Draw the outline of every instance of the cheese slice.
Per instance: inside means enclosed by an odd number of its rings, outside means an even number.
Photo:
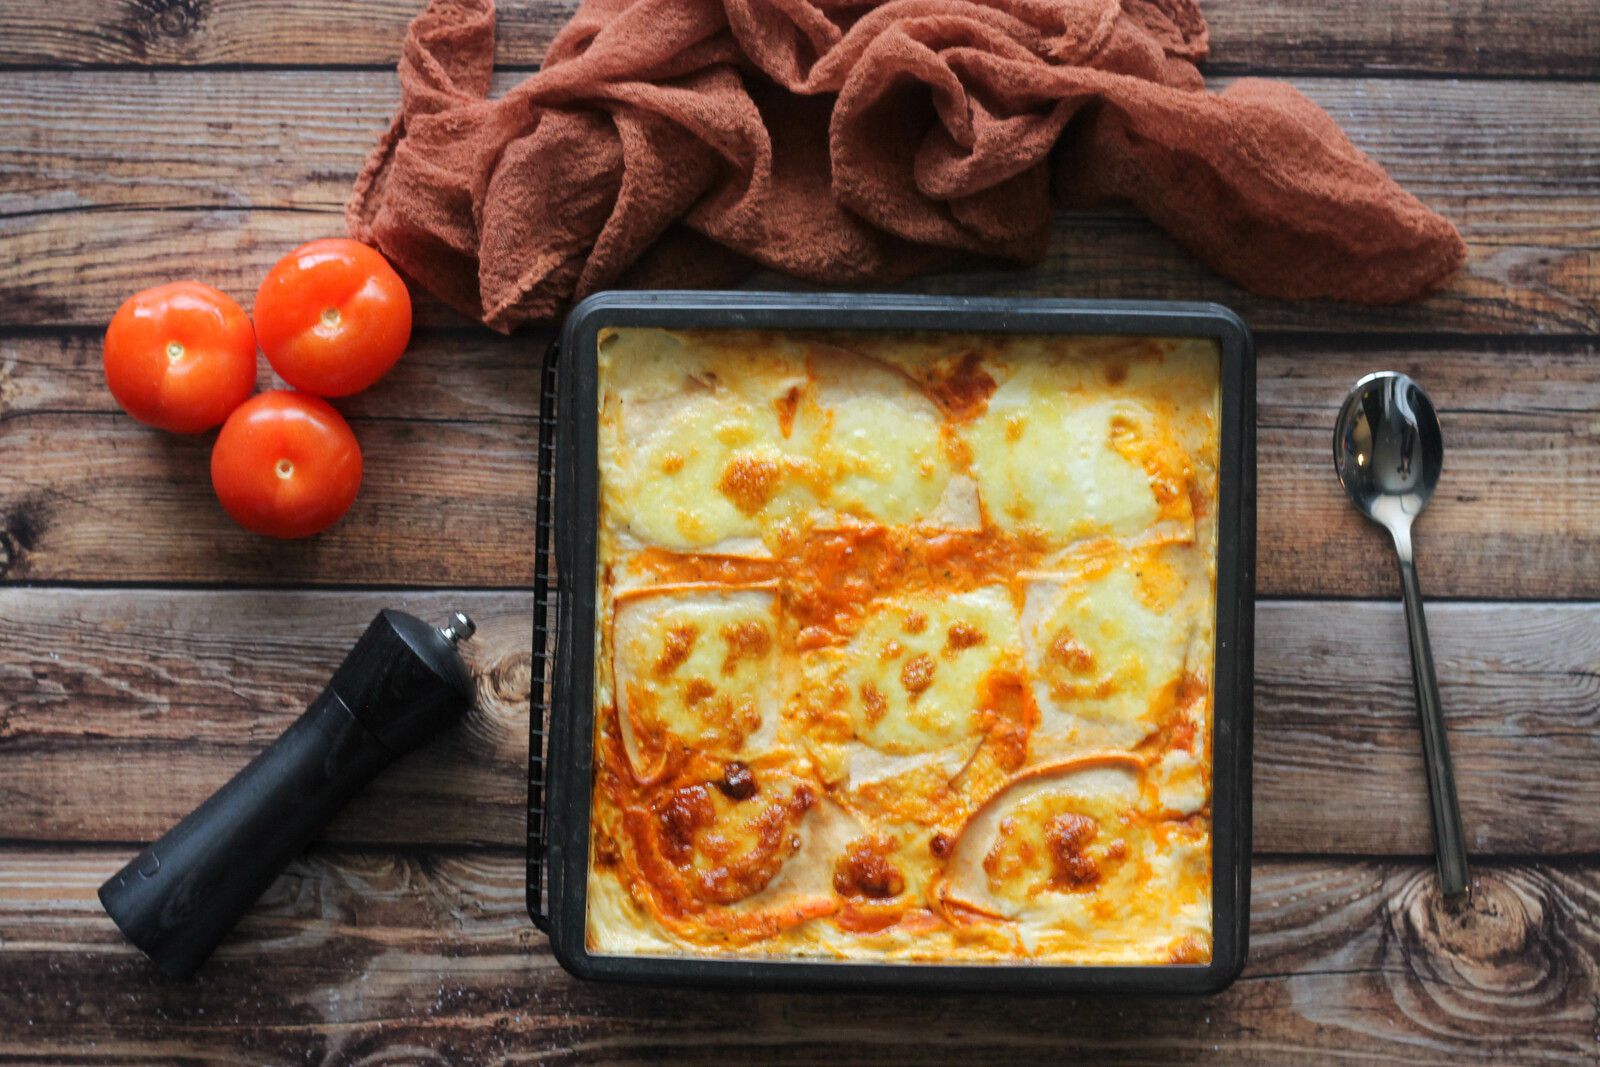
[[[642,880],[657,896],[660,907],[678,933],[695,941],[737,943],[765,937],[839,908],[830,877],[837,858],[862,831],[847,811],[821,796],[811,783],[768,761],[755,766],[749,795],[731,796],[711,783],[684,782],[659,789],[647,806],[630,811],[625,821],[632,846],[628,860],[635,869],[652,873]]]
[[[984,805],[962,828],[947,869],[949,875],[940,890],[946,899],[981,913],[1014,919],[1060,909],[1064,903],[1051,897],[1094,893],[1117,878],[1130,856],[1129,838],[1139,831],[1129,818],[1140,796],[1140,763],[1131,757],[1097,756],[1042,766],[1024,774]]]
[[[1073,387],[1080,376],[1059,371],[1048,364],[1028,363],[1013,370],[991,398],[984,413],[962,432],[972,456],[971,467],[988,520],[1007,530],[1037,530],[1066,541],[1102,536],[1131,537],[1143,534],[1165,519],[1170,539],[1193,540],[1193,515],[1189,500],[1189,464],[1156,410],[1134,398],[1108,397],[1101,391]]]
[[[808,355],[814,386],[797,419],[798,437],[814,444],[819,471],[818,490],[830,519],[848,517],[895,525],[921,524],[974,530],[980,523],[975,484],[954,466],[950,441],[939,408],[902,372],[851,351],[828,345],[812,345]]]
[[[1015,612],[1006,590],[991,586],[943,597],[903,596],[880,604],[846,646],[811,650],[802,657],[803,699],[822,703],[842,716],[848,728],[847,737],[885,757],[918,757],[955,748],[970,751],[983,731],[980,696],[983,678],[1017,653],[1019,646]]]
[[[780,701],[777,647],[779,638],[775,596],[771,590],[688,589],[632,594],[617,604],[613,628],[614,674],[624,747],[637,775],[648,778],[658,770],[672,742],[719,756],[750,756],[769,747],[777,727]]]
[[[660,330],[608,332],[600,341],[601,374],[626,366],[626,386],[604,393],[601,414],[601,478],[605,512],[633,542],[681,551],[698,550],[737,555],[767,555],[763,533],[805,511],[807,462],[797,458],[786,437],[784,403],[807,382],[799,352],[754,350],[714,353],[687,347],[678,335]]]
[[[1029,951],[1095,953],[1125,951],[1128,945],[1153,955],[1199,963],[1210,957],[1209,863],[1204,834],[1187,825],[1152,821],[1140,807],[1142,762],[1131,756],[1104,753],[1030,769],[990,800],[963,826],[935,895],[943,904],[977,920],[1004,921]]]
[[[1171,706],[1185,665],[1194,624],[1192,600],[1184,571],[1159,550],[1125,551],[1113,545],[1102,545],[1076,558],[1076,569],[1055,575],[1036,576],[1028,582],[1022,616],[1023,643],[1040,718],[1029,748],[1035,760],[1089,748],[1132,749],[1160,725]]]

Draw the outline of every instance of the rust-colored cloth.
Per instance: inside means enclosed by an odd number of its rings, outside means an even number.
[[[1452,225],[1408,194],[1352,145],[1326,113],[1287,85],[1248,78],[1211,94],[1195,65],[1207,52],[1207,28],[1194,0],[587,0],[551,45],[542,69],[496,100],[488,98],[495,46],[493,0],[434,0],[410,27],[399,69],[404,104],[355,185],[348,226],[446,302],[500,330],[557,314],[582,295],[613,285],[726,285],[757,264],[823,284],[887,283],[977,255],[1030,263],[1046,252],[1053,198],[1073,207],[1129,202],[1222,274],[1260,295],[1386,303],[1418,298],[1449,280],[1466,249]]]

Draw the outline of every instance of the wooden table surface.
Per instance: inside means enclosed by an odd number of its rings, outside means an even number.
[[[1100,1000],[791,996],[628,989],[579,984],[561,971],[523,913],[522,838],[530,657],[535,366],[543,335],[501,339],[424,303],[414,348],[381,386],[345,404],[368,458],[363,493],[346,521],[311,543],[271,544],[232,527],[211,499],[206,441],[150,433],[116,411],[99,372],[99,331],[125,295],[154,281],[194,275],[249,301],[266,267],[296,242],[338,232],[349,183],[398,98],[392,67],[414,0],[19,0],[0,14],[0,1062],[378,1063],[641,1060],[731,1062],[1318,1061],[1433,1063],[1600,1060],[1600,60],[1600,11],[1594,0],[1210,0],[1215,78],[1285,76],[1323,105],[1403,183],[1459,224],[1471,247],[1465,273],[1429,303],[1382,309],[1262,301],[1219,281],[1138,217],[1062,215],[1049,260],[1035,271],[949,275],[920,283],[929,292],[1219,299],[1243,313],[1259,340],[1259,576],[1253,951],[1244,978],[1217,998]],[[480,707],[463,729],[384,775],[283,878],[194,983],[163,980],[114,930],[93,897],[99,882],[221,783],[297,715],[376,608],[389,604],[437,618],[459,606],[479,620]],[[1329,465],[1330,419],[1350,382],[1382,366],[1414,373],[1439,405],[1448,448],[1443,484],[1418,532],[1421,569],[1479,890],[1471,911],[1450,915],[1434,891],[1422,773],[1396,583],[1387,544],[1345,504]],[[503,85],[533,68],[572,0],[524,0],[503,5]]]

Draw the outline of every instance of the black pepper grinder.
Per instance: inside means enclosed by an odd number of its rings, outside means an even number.
[[[381,611],[307,710],[264,752],[154,844],[150,845],[99,889],[100,901],[122,932],[166,974],[185,978],[199,966],[282,869],[377,772],[461,717],[473,703],[473,680],[455,645],[475,632],[473,621],[458,611],[442,630],[400,611]]]

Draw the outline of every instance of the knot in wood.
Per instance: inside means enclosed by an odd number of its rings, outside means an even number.
[[[512,706],[527,703],[531,691],[532,657],[530,652],[520,652],[505,657],[496,662],[484,677],[484,687],[487,691],[486,695],[498,703]]]
[[[36,546],[41,530],[40,511],[33,502],[25,502],[14,509],[0,528],[0,578],[20,576],[28,553]]]
[[[1532,946],[1545,922],[1543,898],[1538,892],[1521,892],[1497,872],[1479,872],[1470,900],[1454,906],[1444,899],[1436,884],[1431,884],[1425,895],[1425,906],[1432,939],[1441,947],[1457,958],[1487,964],[1498,964],[1522,958]]]
[[[1575,979],[1559,930],[1563,909],[1545,875],[1535,871],[1512,869],[1479,871],[1471,901],[1453,908],[1442,896],[1431,868],[1410,878],[1395,901],[1396,936],[1392,943],[1419,1006],[1426,1004],[1428,1013],[1454,1018],[1495,1016],[1508,1012],[1558,1008],[1584,985]]]
[[[203,22],[206,14],[206,0],[137,0],[129,13],[127,29],[130,37],[136,45],[143,47],[163,39],[182,40],[194,34]]]

